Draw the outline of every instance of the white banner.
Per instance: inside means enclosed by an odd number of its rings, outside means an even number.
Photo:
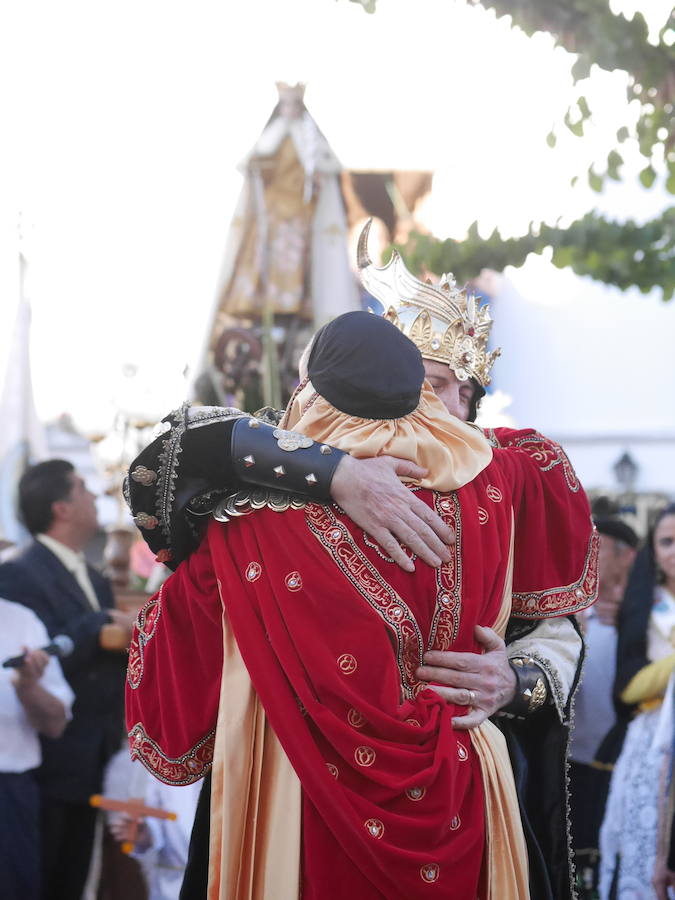
[[[18,482],[26,466],[46,458],[48,453],[45,433],[35,409],[32,387],[29,346],[31,310],[27,300],[21,296],[18,306],[13,335],[9,350],[0,396],[0,538],[17,543],[27,535],[17,518],[16,499]]]

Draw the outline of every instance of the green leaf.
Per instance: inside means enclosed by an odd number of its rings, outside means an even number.
[[[555,266],[559,268],[563,268],[572,265],[574,258],[574,252],[572,248],[564,247],[558,247],[553,250],[552,261]]]
[[[623,164],[624,161],[621,155],[617,151],[613,150],[609,154],[607,160],[607,175],[614,180],[619,181],[620,179],[619,169]]]
[[[575,136],[579,137],[583,137],[583,120],[573,122],[568,112],[564,118],[565,124],[568,128]]]
[[[577,103],[578,108],[583,118],[586,119],[590,117],[591,113],[586,98],[582,96],[578,98]]]
[[[640,181],[644,187],[649,188],[652,186],[656,178],[656,173],[654,169],[649,165],[639,173],[639,177]]]
[[[487,238],[481,238],[473,226],[472,235],[459,242],[449,239],[442,241],[413,231],[404,246],[397,247],[411,271],[428,270],[437,274],[452,270],[460,283],[473,278],[483,267],[501,270],[508,265],[521,266],[529,253],[542,253],[546,247],[551,249],[554,264],[624,290],[632,286],[645,294],[657,287],[665,301],[671,299],[675,291],[675,204],[654,219],[639,223],[633,220],[611,220],[594,211],[566,226],[559,221],[554,225],[530,222],[528,232],[518,237],[502,238],[497,229]]]
[[[591,59],[585,55],[581,54],[577,59],[573,65],[571,71],[572,77],[575,82],[582,79],[589,77],[592,63]]]
[[[628,178],[622,144],[637,143],[642,157],[640,183],[650,189],[665,183],[674,203],[650,222],[637,222],[623,216],[613,221],[594,211],[571,223],[530,225],[527,234],[506,239],[495,233],[482,240],[474,227],[463,241],[437,241],[432,237],[417,237],[406,246],[414,270],[453,271],[460,283],[473,277],[483,268],[501,269],[506,265],[520,265],[529,253],[540,253],[550,247],[556,264],[624,290],[632,286],[645,293],[656,287],[667,300],[675,295],[675,148],[671,137],[675,132],[672,77],[675,70],[675,27],[671,18],[663,29],[660,44],[650,43],[644,15],[637,13],[630,18],[614,11],[609,0],[469,0],[470,5],[479,5],[493,12],[503,23],[530,36],[548,34],[554,46],[574,55],[567,57],[577,94],[560,110],[551,109],[550,134],[542,133],[549,147],[557,146],[557,137],[570,132],[585,141],[585,123],[598,111],[585,96],[584,80],[598,69],[610,72],[621,70],[626,74],[626,106],[614,127],[616,136],[605,151],[606,160],[598,160],[590,146],[587,160],[596,159],[594,166],[578,169],[580,181],[600,193],[608,178]],[[666,163],[665,175],[652,161],[663,158]],[[365,6],[374,0],[359,0]]]
[[[603,180],[602,176],[598,174],[594,171],[593,167],[590,167],[588,171],[588,183],[592,190],[599,193],[602,191],[603,185]]]

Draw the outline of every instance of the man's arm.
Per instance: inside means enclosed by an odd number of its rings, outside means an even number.
[[[400,543],[404,544],[424,561],[436,567],[450,560],[447,544],[454,542],[454,536],[431,509],[412,494],[400,481],[400,476],[415,479],[423,478],[427,471],[411,462],[391,457],[358,460],[329,445],[316,442],[295,433],[276,429],[250,416],[234,423],[232,435],[232,457],[235,473],[241,481],[299,493],[320,501],[331,498],[405,570],[414,571],[414,565],[400,547]]]
[[[434,683],[434,690],[451,703],[468,707],[467,715],[453,719],[454,726],[459,730],[467,730],[478,726],[486,719],[514,700],[517,685],[516,676],[510,665],[506,644],[491,628],[475,626],[475,638],[484,648],[483,653],[444,651],[430,651],[424,654],[424,665],[417,670],[417,678]]]
[[[548,696],[555,707],[561,722],[568,723],[571,699],[577,687],[581,660],[584,646],[580,631],[572,616],[563,616],[554,618],[540,620],[525,637],[517,637],[508,643],[507,648],[510,661],[521,660],[539,671],[545,679]]]
[[[13,682],[17,696],[34,728],[40,733],[51,738],[61,737],[67,722],[66,709],[62,701],[46,690],[40,680],[50,660],[45,652],[39,649],[29,650],[24,647],[25,657],[24,662],[16,671]]]
[[[454,543],[456,537],[436,514],[400,481],[400,477],[421,479],[427,472],[411,462],[387,456],[360,460],[345,455],[336,469],[331,486],[331,497],[359,527],[363,529],[405,571],[414,571],[414,564],[399,545],[404,544],[423,561],[436,568],[451,558],[448,546]]]
[[[418,678],[436,683],[433,688],[449,702],[470,707],[466,716],[454,718],[455,727],[463,731],[480,725],[485,719],[500,711],[526,716],[535,713],[543,704],[541,700],[552,700],[562,722],[567,720],[571,695],[576,685],[579,662],[583,646],[581,636],[569,617],[539,621],[526,637],[519,638],[506,645],[492,629],[476,626],[476,639],[484,647],[483,654],[443,651],[430,651],[424,656],[425,665],[418,670]],[[547,692],[537,697],[537,684],[541,679]]]
[[[513,608],[524,608],[524,617],[538,622],[521,641],[514,641],[507,650],[494,631],[477,628],[475,635],[484,648],[484,654],[427,653],[418,677],[445,685],[438,689],[451,702],[472,707],[467,715],[454,720],[457,728],[472,728],[499,710],[520,716],[535,714],[545,701],[553,702],[563,723],[567,720],[570,698],[577,683],[583,642],[571,619],[561,614],[585,608],[593,601],[597,585],[596,560],[588,502],[563,451],[555,443],[530,430],[521,432],[502,429],[488,434],[492,444],[499,449],[517,497]],[[516,593],[521,579],[525,587],[540,586],[539,592]]]
[[[385,457],[361,461],[325,444],[285,443],[273,425],[234,410],[221,410],[219,416],[195,408],[179,417],[177,413],[165,419],[166,432],[146,447],[131,465],[127,486],[127,500],[146,541],[159,558],[173,567],[195,549],[200,516],[210,513],[208,494],[234,492],[245,483],[298,494],[322,502],[332,499],[404,569],[411,570],[412,563],[398,544],[403,543],[425,562],[437,566],[448,558],[447,546],[454,541],[454,536],[441,519],[400,482],[399,476],[421,478],[425,472],[411,462]],[[206,497],[202,511],[194,499]]]

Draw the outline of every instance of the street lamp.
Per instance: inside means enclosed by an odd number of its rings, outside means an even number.
[[[633,491],[639,469],[639,467],[627,450],[622,454],[614,465],[613,470],[617,481],[625,494],[634,492]]]

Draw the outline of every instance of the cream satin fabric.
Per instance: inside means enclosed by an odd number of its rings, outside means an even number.
[[[281,425],[284,428],[300,432],[318,442],[328,443],[358,458],[369,458],[382,455],[388,455],[413,461],[429,471],[429,475],[421,480],[405,479],[422,487],[445,492],[458,489],[472,480],[489,464],[492,458],[492,449],[480,430],[451,415],[434,393],[426,380],[423,386],[419,405],[413,412],[402,418],[386,420],[374,420],[350,416],[339,411],[313,389],[310,381],[301,387],[292,398]]]
[[[487,879],[487,900],[526,900],[530,899],[527,849],[520,814],[512,768],[505,740],[498,728],[491,721],[487,720],[470,732],[472,743],[481,763],[485,798],[486,818],[486,834],[485,863]],[[502,602],[497,619],[492,627],[503,639],[511,610],[514,535],[512,514],[511,540],[508,567],[504,585]]]
[[[300,893],[301,831],[301,791],[300,782],[270,726],[255,691],[233,635],[224,615],[223,620],[224,659],[212,778],[208,900],[298,900]]]
[[[485,796],[486,818],[486,844],[484,862],[487,874],[487,900],[530,900],[527,851],[511,764],[504,737],[493,723],[487,720],[471,732],[471,741],[481,763]]]
[[[212,780],[208,900],[297,900],[300,896],[301,830],[301,785],[267,720],[224,614],[223,621],[224,658]],[[527,853],[510,761],[503,736],[492,723],[486,722],[471,731],[472,743],[481,763],[485,798],[487,838],[485,852],[488,892],[481,900],[529,900]],[[513,554],[513,527],[511,549],[500,612],[493,627],[503,638],[510,613]]]

